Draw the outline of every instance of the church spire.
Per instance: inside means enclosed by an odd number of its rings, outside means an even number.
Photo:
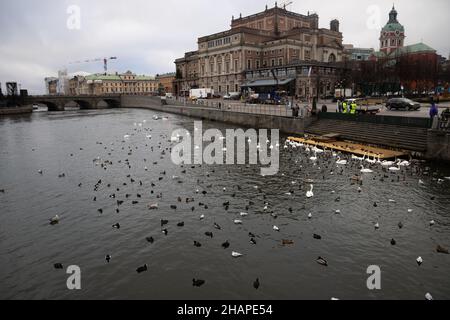
[[[393,7],[390,13],[389,14],[389,23],[398,23],[397,17],[398,15],[398,13],[395,8],[395,6],[393,3]]]

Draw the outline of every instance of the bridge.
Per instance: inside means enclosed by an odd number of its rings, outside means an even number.
[[[64,111],[67,104],[73,102],[79,105],[80,109],[84,110],[89,109],[117,108],[121,107],[121,95],[81,95],[77,96],[57,95],[45,95],[41,96],[32,96],[20,97],[20,105],[44,105],[48,107],[48,111]]]

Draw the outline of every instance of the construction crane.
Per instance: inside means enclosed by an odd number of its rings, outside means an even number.
[[[117,57],[110,57],[108,58],[102,58],[90,59],[81,61],[77,61],[69,63],[71,65],[76,64],[91,63],[95,62],[99,62],[103,61],[104,67],[104,71],[106,75],[108,71],[108,61],[113,60],[117,60]]]
[[[281,4],[282,7],[285,11],[288,6],[293,5],[293,1],[286,1],[282,3]]]

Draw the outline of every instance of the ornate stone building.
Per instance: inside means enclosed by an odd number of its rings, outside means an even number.
[[[331,21],[329,29],[319,28],[319,18],[317,14],[298,14],[279,7],[275,4],[270,10],[266,5],[265,11],[245,17],[233,18],[230,30],[199,38],[197,51],[186,53],[184,57],[175,61],[177,72],[177,78],[175,82],[175,90],[178,95],[186,94],[192,88],[211,88],[221,95],[231,92],[239,92],[248,79],[248,73],[254,74],[259,70],[283,69],[289,67],[301,66],[299,73],[292,76],[295,81],[295,94],[302,96],[309,92],[318,92],[317,81],[306,81],[310,76],[312,72],[303,72],[311,67],[331,68],[334,63],[341,61],[343,57],[342,34],[339,30],[339,21],[335,20]],[[321,78],[327,91],[333,92],[336,79],[335,72],[330,71],[323,74]],[[306,83],[308,90],[303,89]],[[267,76],[268,72],[260,72]]]
[[[404,47],[405,34],[405,30],[403,25],[401,25],[397,19],[398,13],[394,6],[389,14],[389,21],[381,31],[380,40],[380,50],[388,55],[392,52],[400,48]]]

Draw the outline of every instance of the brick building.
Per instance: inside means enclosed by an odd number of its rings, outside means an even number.
[[[416,93],[427,92],[434,89],[436,85],[439,60],[439,56],[434,49],[422,42],[409,45],[405,45],[406,32],[404,27],[398,20],[398,13],[394,6],[390,12],[388,22],[381,31],[380,36],[380,51],[373,53],[370,58],[371,61],[380,63],[385,67],[390,68],[395,71],[398,83],[408,91]]]
[[[176,74],[174,73],[169,73],[165,74],[159,75],[156,76],[156,80],[158,84],[158,92],[161,94],[165,94],[170,93],[175,94],[173,85],[174,83]]]

